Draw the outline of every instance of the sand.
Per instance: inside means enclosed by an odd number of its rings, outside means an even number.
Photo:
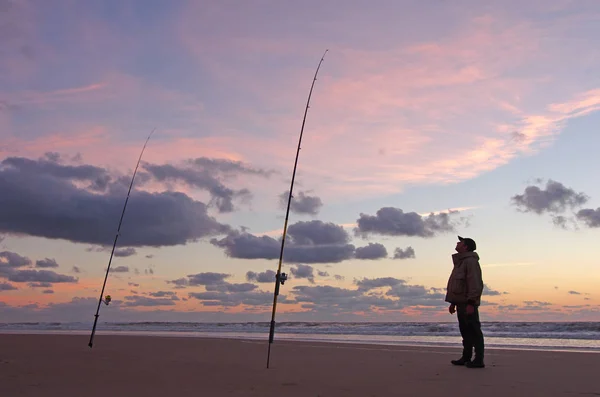
[[[266,369],[267,342],[218,339],[108,335],[97,334],[93,350],[87,346],[88,335],[28,335],[0,334],[0,397],[50,396],[57,397],[199,396],[278,396],[326,397],[337,396],[361,397],[388,396],[587,396],[600,395],[600,354],[590,353],[488,350],[485,369],[473,369],[451,366],[450,360],[459,357],[460,349],[322,343],[277,341],[272,345],[270,369]]]

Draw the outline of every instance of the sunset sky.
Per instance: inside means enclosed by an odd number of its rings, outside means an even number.
[[[304,109],[315,69],[324,51],[328,49],[314,89],[299,160],[283,268],[290,276],[279,297],[277,321],[454,321],[443,298],[458,234],[476,239],[486,287],[481,310],[482,321],[600,321],[600,262],[596,251],[600,237],[600,186],[597,182],[600,140],[600,3],[595,0],[464,1],[460,0],[288,1],[0,0],[0,321],[79,321],[91,324],[131,176],[146,137],[156,128],[143,156],[128,205],[106,289],[114,301],[101,309],[99,321],[269,321],[287,196]]]

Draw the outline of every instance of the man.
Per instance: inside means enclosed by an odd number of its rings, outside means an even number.
[[[455,250],[458,252],[452,255],[454,267],[448,281],[445,301],[450,303],[449,310],[450,314],[457,312],[460,332],[462,337],[463,353],[460,359],[450,361],[455,365],[464,365],[469,368],[484,368],[484,340],[479,317],[479,308],[483,287],[482,273],[479,262],[479,255],[475,252],[477,243],[472,239],[459,236]],[[474,348],[475,350],[475,359],[471,360]]]

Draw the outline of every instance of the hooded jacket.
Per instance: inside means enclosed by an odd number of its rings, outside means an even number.
[[[479,262],[479,255],[475,252],[454,253],[452,256],[454,266],[448,281],[445,301],[454,304],[464,304],[468,303],[479,307],[483,288],[483,284],[481,268]]]

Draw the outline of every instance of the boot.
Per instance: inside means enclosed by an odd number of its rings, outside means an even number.
[[[465,364],[467,368],[485,368],[485,363],[484,365],[483,359],[479,358],[476,357],[473,361],[470,361]]]
[[[464,365],[468,365],[472,362],[471,361],[469,358],[465,358],[464,356],[457,360],[453,360],[450,362],[454,365],[460,366]]]

